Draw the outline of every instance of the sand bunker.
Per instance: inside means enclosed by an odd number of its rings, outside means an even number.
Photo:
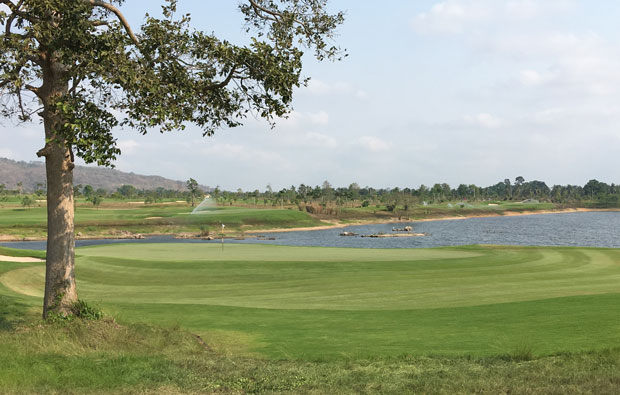
[[[46,261],[38,258],[26,257],[16,257],[0,255],[0,262],[9,262],[30,263],[39,263],[44,262]]]

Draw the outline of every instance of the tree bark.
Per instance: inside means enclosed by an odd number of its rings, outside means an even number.
[[[61,116],[56,112],[52,106],[54,100],[68,93],[68,84],[64,75],[66,69],[62,64],[55,62],[52,56],[47,56],[43,71],[43,84],[41,88],[41,99],[43,103],[44,109],[41,115],[44,121],[46,146],[36,154],[46,158],[47,196],[47,240],[46,277],[43,310],[43,319],[47,318],[50,312],[66,315],[72,314],[72,306],[77,300],[77,292],[74,271],[74,257],[75,239],[74,230],[73,175],[74,161],[71,149],[57,132],[63,121]]]

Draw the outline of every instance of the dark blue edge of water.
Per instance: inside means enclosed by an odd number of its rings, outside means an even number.
[[[243,240],[225,239],[225,244],[266,244],[296,246],[338,247],[361,248],[421,248],[483,244],[534,246],[567,246],[620,248],[620,212],[582,212],[580,213],[564,213],[473,218],[458,220],[440,220],[424,222],[409,222],[352,226],[323,230],[268,233],[264,235],[275,240],[262,240],[254,238]],[[176,239],[172,236],[154,236],[141,239],[110,239],[76,240],[76,247],[116,244],[180,243],[221,243],[220,239],[211,241],[196,239]],[[362,234],[392,233],[392,227],[401,228],[405,225],[412,225],[414,233],[426,233],[425,237],[387,238],[367,238],[338,236],[344,231]],[[24,241],[22,242],[0,242],[0,246],[37,250],[46,250],[46,241]]]

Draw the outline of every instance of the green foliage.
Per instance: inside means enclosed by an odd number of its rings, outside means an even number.
[[[47,143],[67,144],[88,163],[110,165],[120,152],[111,132],[116,125],[131,126],[143,134],[154,128],[166,131],[184,128],[186,123],[194,123],[203,129],[205,135],[212,135],[219,127],[238,127],[249,112],[256,113],[271,122],[290,111],[293,91],[304,82],[301,77],[303,47],[314,48],[317,59],[338,58],[340,51],[329,44],[337,26],[343,22],[343,14],[328,15],[326,1],[290,0],[276,2],[257,0],[246,2],[240,6],[251,38],[248,46],[240,46],[191,28],[189,15],[176,16],[176,0],[166,0],[162,19],[147,15],[137,35],[125,22],[113,5],[96,1],[74,0],[35,0],[5,3],[0,19],[4,26],[0,48],[0,94],[15,98],[3,101],[2,115],[26,121],[43,105],[42,117],[50,121],[53,129]],[[35,86],[42,82],[55,88],[51,91]],[[34,93],[35,100],[25,100]],[[111,1],[119,5],[123,1]]]
[[[104,315],[100,308],[90,305],[86,302],[82,300],[78,300],[72,307],[72,311],[75,317],[85,320],[98,320],[103,319]]]
[[[50,310],[48,313],[47,321],[51,323],[70,322],[76,319],[95,321],[102,319],[104,315],[100,308],[93,306],[82,300],[79,300],[71,306],[71,314],[67,315],[55,311],[55,305],[50,306]],[[59,296],[58,300],[60,300]]]
[[[30,207],[30,206],[34,205],[35,201],[29,196],[24,196],[21,202],[22,206],[26,207]]]
[[[200,235],[203,237],[209,236],[210,234],[210,227],[206,225],[202,225],[200,228]]]
[[[100,195],[95,195],[90,199],[93,206],[97,207],[102,203],[103,199]]]

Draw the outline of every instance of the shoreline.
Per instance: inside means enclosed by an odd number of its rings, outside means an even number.
[[[362,220],[345,224],[337,223],[330,225],[322,225],[314,227],[282,228],[278,229],[256,230],[249,230],[245,232],[250,234],[263,233],[280,233],[302,231],[313,231],[335,229],[339,229],[351,226],[357,226],[379,224],[402,223],[415,223],[450,220],[463,220],[473,218],[482,218],[512,216],[524,216],[531,215],[552,214],[573,213],[582,212],[618,212],[620,209],[599,209],[577,208],[567,208],[569,209],[547,210],[517,211],[507,211],[488,213],[482,213],[478,215],[452,216],[405,220],[394,219],[390,220],[370,220],[366,221]]]
[[[314,231],[345,228],[351,226],[358,226],[378,224],[403,223],[418,223],[436,221],[461,220],[473,218],[483,218],[509,216],[520,216],[585,212],[619,212],[620,209],[611,209],[567,208],[569,209],[547,210],[513,211],[506,211],[454,216],[438,217],[408,220],[394,218],[390,220],[361,220],[345,224],[333,222],[334,223],[310,227],[283,228],[242,230],[237,233],[229,235],[225,238],[232,238],[247,235],[278,233]],[[99,236],[95,235],[76,236],[76,240],[91,240],[98,239],[125,240],[145,238],[156,236],[167,236],[178,237],[183,235],[184,233],[173,234],[169,233],[164,234],[160,233],[140,233],[142,234],[112,235],[103,235]],[[43,237],[20,237],[0,234],[0,242],[44,241],[47,239]]]

